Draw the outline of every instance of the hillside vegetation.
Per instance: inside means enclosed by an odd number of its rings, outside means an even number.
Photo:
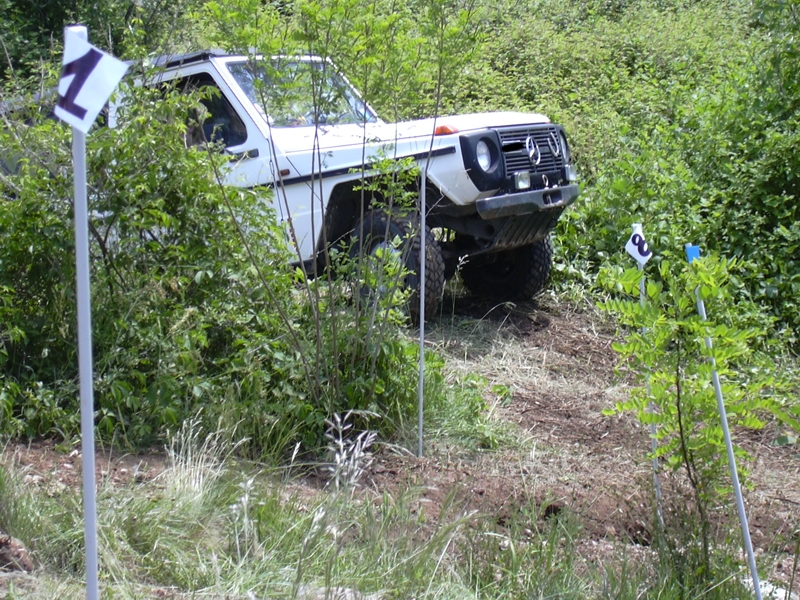
[[[184,0],[177,3],[75,0],[45,9],[19,0],[0,0],[2,101],[14,111],[0,113],[0,380],[0,437],[26,441],[44,436],[70,448],[79,434],[77,347],[69,130],[50,118],[38,94],[54,86],[59,75],[61,27],[73,21],[88,24],[92,42],[134,63],[133,72],[143,75],[152,56],[213,47],[269,55],[316,54],[330,57],[386,120],[494,110],[541,112],[566,127],[581,177],[582,195],[558,224],[552,292],[557,301],[601,305],[632,333],[614,347],[625,357],[630,395],[606,411],[631,412],[660,426],[664,467],[687,475],[687,509],[700,524],[689,531],[663,531],[662,564],[640,577],[656,597],[690,598],[738,586],[712,549],[730,533],[712,514],[730,500],[724,452],[708,378],[713,357],[732,399],[734,425],[755,429],[770,424],[785,445],[796,444],[798,379],[795,356],[800,328],[800,5],[794,0],[520,0],[498,3],[487,0]],[[376,430],[382,443],[412,448],[416,421],[419,350],[395,295],[368,303],[359,294],[358,266],[338,255],[341,276],[310,280],[286,267],[294,252],[255,192],[221,185],[224,156],[184,145],[184,129],[196,100],[174,91],[138,89],[122,83],[127,98],[115,129],[96,126],[87,140],[90,181],[96,420],[100,441],[133,450],[161,444],[177,435],[215,441],[211,459],[186,468],[218,476],[195,505],[189,483],[178,491],[198,522],[172,524],[167,510],[146,514],[157,527],[190,528],[235,500],[231,560],[244,561],[275,530],[294,531],[295,598],[309,554],[328,522],[295,531],[282,511],[264,532],[249,529],[282,498],[256,508],[214,465],[247,457],[269,465],[318,460],[337,445],[337,415],[347,415],[355,431]],[[437,442],[471,451],[496,449],[515,440],[496,420],[487,399],[511,396],[507,383],[453,369],[442,352],[425,351],[425,419]],[[452,538],[447,525],[416,553],[394,545],[388,568],[410,573],[397,593],[427,595],[439,563]],[[19,483],[0,468],[0,530],[16,526],[31,537],[57,535],[56,516],[43,533],[20,515]],[[649,307],[638,306],[639,276],[623,249],[634,223],[641,223],[656,257],[647,265]],[[492,597],[493,564],[473,555],[463,575],[480,597]],[[383,527],[417,518],[386,501],[384,515],[357,512],[378,541]],[[180,569],[166,568],[168,583],[188,590],[212,586],[214,563],[182,580]],[[638,591],[614,580],[567,597],[637,597]],[[547,544],[573,534],[559,525],[539,540],[536,564],[548,570]],[[699,244],[708,258],[696,269],[687,268],[683,252],[687,242]],[[694,290],[709,303],[710,323],[701,325],[694,311]],[[337,549],[314,566],[320,578],[339,555]],[[55,559],[74,570],[81,560],[73,550]],[[337,495],[319,519],[344,511]],[[176,470],[193,459],[174,447]],[[401,188],[388,167],[387,195]],[[158,546],[149,536],[124,548]],[[714,337],[714,353],[698,343],[706,336]],[[511,593],[534,594],[531,582]],[[175,562],[190,560],[184,547]]]

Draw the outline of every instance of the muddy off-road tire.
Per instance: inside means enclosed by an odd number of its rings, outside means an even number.
[[[414,324],[419,321],[419,301],[421,260],[421,238],[419,234],[419,222],[416,216],[401,217],[378,210],[368,212],[352,232],[353,244],[351,250],[351,256],[366,256],[374,254],[379,248],[393,248],[393,244],[396,239],[402,240],[397,250],[402,253],[401,260],[410,273],[402,280],[402,285],[411,291],[408,306],[408,312]],[[427,319],[439,314],[444,287],[444,262],[441,249],[430,229],[426,228],[425,314]]]
[[[462,280],[469,291],[475,296],[504,301],[527,300],[532,298],[543,290],[549,278],[552,261],[552,245],[549,236],[536,243],[518,248],[478,258],[463,265],[461,269]]]

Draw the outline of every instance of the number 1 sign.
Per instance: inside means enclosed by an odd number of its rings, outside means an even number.
[[[127,70],[126,64],[94,47],[76,32],[68,28],[65,32],[65,43],[62,74],[59,84],[59,99],[54,111],[57,117],[86,134],[97,116]]]

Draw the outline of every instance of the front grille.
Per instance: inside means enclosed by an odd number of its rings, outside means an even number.
[[[564,150],[561,146],[561,142],[558,129],[552,125],[538,125],[538,126],[503,128],[497,130],[502,144],[505,161],[507,177],[512,177],[515,172],[528,171],[541,174],[560,171],[564,164]],[[540,156],[538,166],[530,159],[526,143],[529,137],[533,140]],[[561,150],[559,156],[553,151],[554,147]]]

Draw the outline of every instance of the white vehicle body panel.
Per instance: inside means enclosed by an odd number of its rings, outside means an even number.
[[[241,66],[245,56],[216,56],[211,55],[186,63],[170,64],[151,81],[137,83],[141,85],[152,85],[189,77],[210,77],[243,123],[246,133],[246,141],[225,147],[233,157],[225,176],[225,184],[252,189],[265,188],[264,199],[269,198],[281,221],[289,224],[291,233],[299,248],[302,261],[312,259],[317,253],[327,204],[335,187],[344,182],[357,181],[370,173],[371,166],[377,159],[413,157],[420,166],[426,166],[428,180],[455,206],[467,207],[495,195],[499,188],[479,189],[465,166],[468,161],[463,155],[459,137],[466,133],[513,127],[533,127],[551,123],[546,116],[534,113],[503,112],[456,115],[389,124],[376,119],[371,122],[277,127],[241,87],[228,66],[235,63]],[[438,126],[448,126],[454,133],[434,135]],[[297,60],[321,64],[322,59],[300,56]],[[113,106],[109,117],[113,127],[114,113]]]

